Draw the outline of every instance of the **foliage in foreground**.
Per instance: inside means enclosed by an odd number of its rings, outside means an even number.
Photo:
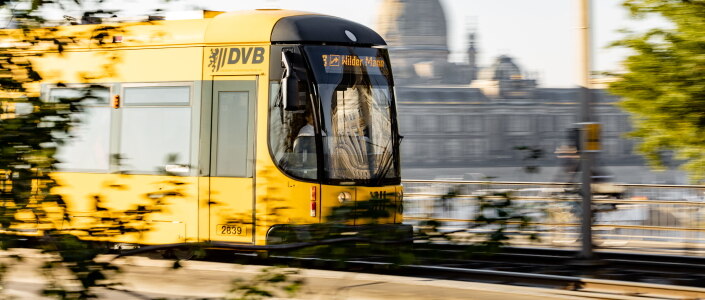
[[[271,298],[275,297],[280,298],[286,296],[290,297],[296,295],[300,290],[304,283],[303,279],[296,277],[299,273],[297,270],[275,267],[270,267],[264,269],[253,278],[249,280],[241,279],[237,279],[232,282],[232,287],[225,299],[242,300],[255,300]]]
[[[52,191],[58,184],[49,174],[55,170],[57,149],[71,137],[72,130],[79,122],[83,101],[96,98],[89,81],[111,75],[112,67],[98,68],[95,74],[84,74],[85,87],[81,96],[47,101],[39,96],[39,84],[43,79],[33,64],[36,58],[50,52],[62,54],[69,45],[77,42],[77,37],[63,34],[42,17],[42,11],[48,9],[70,10],[76,13],[82,11],[84,18],[90,18],[95,14],[106,14],[99,10],[86,10],[81,6],[88,1],[74,0],[53,0],[49,1],[22,0],[18,1],[0,1],[0,9],[11,14],[6,25],[16,29],[0,31],[0,97],[0,203],[0,230],[9,234],[0,236],[0,248],[5,249],[16,247],[34,247],[42,250],[46,259],[41,271],[48,281],[48,286],[43,291],[45,295],[61,299],[78,299],[97,298],[94,287],[110,287],[113,283],[108,278],[119,270],[109,263],[96,261],[96,257],[106,252],[104,245],[85,241],[59,231],[71,224],[71,217],[67,212],[67,204],[61,196]],[[138,207],[132,210],[107,214],[100,204],[100,195],[94,195],[96,218],[101,225],[73,233],[102,237],[144,230],[130,225],[133,221],[143,220],[146,215],[156,210],[146,207]],[[103,33],[114,27],[108,25],[91,32],[91,37],[99,47]],[[22,237],[23,233],[40,234],[31,245],[24,243],[27,239]],[[112,56],[105,63],[118,61]],[[44,51],[33,51],[37,46]],[[6,266],[0,266],[3,271]]]
[[[626,72],[615,76],[619,79],[610,85],[611,92],[622,97],[621,107],[633,114],[634,131],[630,135],[640,140],[639,151],[643,153],[653,166],[663,168],[667,153],[673,151],[676,159],[685,161],[684,168],[695,182],[705,179],[705,29],[705,0],[625,0],[623,5],[637,18],[660,16],[671,22],[674,28],[653,29],[645,33],[637,34],[632,33],[622,40],[615,42],[614,46],[628,48],[634,52],[623,62]]]
[[[421,222],[418,227],[417,240],[431,242],[451,243],[465,245],[468,255],[485,255],[497,253],[504,247],[509,246],[512,238],[525,238],[530,241],[539,241],[535,226],[531,224],[532,218],[529,213],[543,213],[540,208],[519,204],[510,191],[492,191],[475,195],[472,204],[465,204],[475,208],[471,214],[470,220],[464,229],[453,230],[443,229],[444,222],[433,220]],[[452,201],[459,201],[460,192],[456,190],[451,190],[442,195],[435,210],[448,212],[453,209]]]

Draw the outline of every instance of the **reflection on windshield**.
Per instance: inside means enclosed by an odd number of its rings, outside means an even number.
[[[329,107],[324,107],[324,111],[330,110],[329,119],[325,121],[325,131],[329,133],[328,136],[324,136],[324,147],[326,154],[326,168],[330,177],[338,179],[369,179],[379,175],[382,161],[390,159],[383,157],[393,155],[392,144],[390,110],[388,105],[390,101],[388,92],[381,89],[374,89],[365,84],[356,84],[349,86],[340,86],[327,85],[322,89],[321,98],[326,97]],[[330,91],[326,95],[323,91]]]
[[[328,178],[336,180],[365,180],[398,177],[393,140],[395,138],[393,124],[391,86],[385,57],[380,49],[338,47],[318,47],[311,46],[305,48],[312,65],[318,85],[318,91],[322,114],[321,126],[323,144],[324,168]],[[332,68],[331,64],[335,62],[331,57],[341,57],[340,68]]]

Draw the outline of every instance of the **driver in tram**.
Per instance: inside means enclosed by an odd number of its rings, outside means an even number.
[[[293,143],[293,150],[295,161],[296,161],[295,166],[303,172],[306,173],[311,172],[315,172],[317,165],[316,148],[314,124],[314,120],[312,111],[307,109],[305,115],[306,124],[300,128],[296,137]]]

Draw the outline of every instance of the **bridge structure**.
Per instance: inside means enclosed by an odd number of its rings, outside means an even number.
[[[511,204],[506,211],[527,218],[529,226],[520,227],[517,221],[509,221],[507,229],[511,245],[568,249],[580,249],[581,199],[579,185],[574,183],[544,182],[515,182],[424,180],[404,180],[404,222],[420,226],[431,219],[442,225],[437,230],[448,233],[458,242],[470,242],[484,232],[495,230],[495,225],[482,225],[478,218],[494,214],[482,209],[484,203],[510,200]],[[593,186],[593,241],[597,249],[614,251],[660,253],[671,255],[705,255],[705,186],[693,185],[613,184],[603,186]],[[538,240],[529,240],[528,236],[536,236]]]

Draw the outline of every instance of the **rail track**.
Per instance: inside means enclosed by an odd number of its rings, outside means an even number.
[[[373,259],[357,258],[342,260],[280,255],[272,255],[264,259],[253,253],[247,254],[239,253],[237,262],[261,264],[275,264],[299,267],[419,277],[461,281],[469,281],[519,286],[550,288],[554,294],[591,299],[705,299],[705,258],[695,257],[618,253],[612,252],[597,252],[599,259],[592,261],[583,261],[575,258],[576,251],[535,248],[507,248],[503,252],[492,255],[466,256],[461,246],[443,245],[419,245],[412,251],[417,260],[412,264],[398,264],[385,262],[384,258],[378,257]]]
[[[480,281],[513,285],[548,287],[555,289],[557,294],[563,294],[567,296],[575,296],[599,299],[631,299],[646,298],[669,299],[705,299],[705,288],[660,284],[598,279],[584,277],[538,274],[504,271],[420,265],[402,266],[402,270],[407,272],[412,271],[417,274],[423,274],[439,276],[443,276],[457,280],[480,280]],[[561,293],[568,290],[574,293]]]

